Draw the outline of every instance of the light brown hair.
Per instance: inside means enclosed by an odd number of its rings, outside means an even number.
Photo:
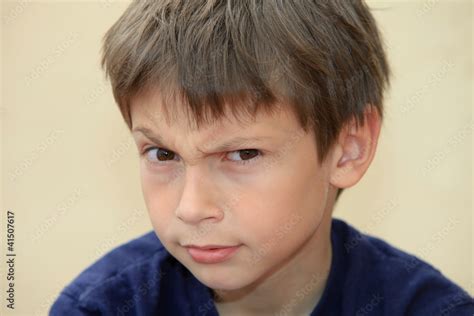
[[[374,106],[383,119],[383,92],[389,85],[390,70],[380,32],[367,4],[361,0],[300,0],[296,1],[274,0],[270,1],[258,0],[145,0],[132,2],[123,14],[107,32],[103,38],[102,66],[111,82],[114,97],[129,128],[132,128],[129,106],[130,99],[145,89],[158,87],[163,95],[179,97],[179,103],[163,100],[166,117],[177,103],[184,106],[191,119],[199,126],[220,118],[230,110],[237,117],[242,114],[254,115],[260,110],[273,111],[277,102],[291,107],[305,131],[312,127],[315,132],[319,163],[323,162],[345,123],[354,118],[358,126],[364,123],[363,110],[369,105]]]

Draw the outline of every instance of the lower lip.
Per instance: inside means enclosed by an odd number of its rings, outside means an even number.
[[[186,248],[193,260],[199,263],[207,263],[207,264],[223,262],[231,258],[235,253],[239,249],[240,245],[238,246],[224,248],[208,249],[202,249],[194,248],[190,247]]]

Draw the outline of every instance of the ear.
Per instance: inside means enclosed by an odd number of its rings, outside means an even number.
[[[375,107],[369,105],[364,112],[364,124],[357,129],[356,124],[354,119],[344,126],[338,138],[338,142],[335,145],[332,156],[332,161],[330,175],[330,183],[336,187],[341,188],[347,188],[353,186],[360,180],[367,170],[375,154],[381,126],[381,119]]]

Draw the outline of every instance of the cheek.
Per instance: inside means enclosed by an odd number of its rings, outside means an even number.
[[[311,193],[307,191],[307,188],[302,188],[303,192],[294,187],[286,186],[277,187],[273,186],[266,191],[248,196],[245,200],[254,202],[248,202],[244,205],[239,206],[238,210],[245,210],[238,214],[239,220],[239,227],[244,227],[250,236],[254,236],[256,243],[269,242],[273,239],[283,239],[287,240],[299,234],[306,234],[309,229],[320,219],[322,211],[318,207],[320,196],[315,192]]]
[[[161,237],[165,238],[166,232],[166,227],[169,227],[174,215],[173,210],[174,201],[170,186],[164,183],[154,175],[149,172],[141,170],[141,183],[144,200],[153,228]]]
[[[322,219],[323,211],[326,205],[325,180],[320,170],[308,163],[301,162],[296,169],[291,165],[283,166],[268,173],[250,189],[243,199],[244,203],[238,207],[241,212],[237,215],[239,219],[238,226],[244,228],[247,240],[254,253],[264,254],[275,259],[296,247],[315,231]]]

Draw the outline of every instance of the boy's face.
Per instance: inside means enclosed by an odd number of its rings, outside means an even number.
[[[328,164],[319,166],[313,132],[305,134],[292,113],[286,110],[273,115],[260,113],[255,120],[244,125],[233,119],[219,121],[200,130],[190,129],[185,117],[181,112],[169,126],[160,111],[161,102],[157,91],[135,97],[130,104],[135,139],[140,154],[141,182],[145,201],[154,230],[167,250],[196,276],[201,282],[214,289],[238,289],[248,285],[272,271],[283,262],[297,253],[302,245],[314,236],[328,202],[329,178]],[[230,259],[217,263],[202,263],[194,260],[184,245],[202,245],[240,246]],[[236,137],[249,139],[246,143],[236,144],[224,149],[215,149]],[[163,143],[156,143],[136,129],[146,128],[154,135],[159,135]],[[243,149],[254,149],[248,153]]]

